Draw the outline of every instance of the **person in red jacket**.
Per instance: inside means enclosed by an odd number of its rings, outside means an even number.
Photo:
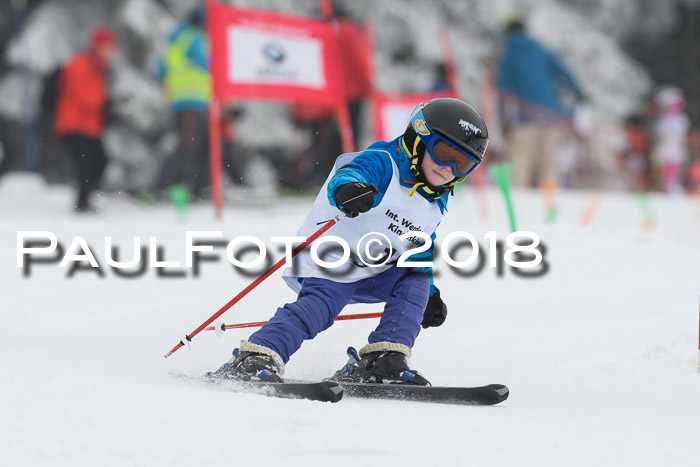
[[[105,169],[107,161],[101,139],[103,133],[108,92],[107,87],[107,71],[116,46],[116,38],[113,32],[106,28],[101,27],[94,30],[91,36],[89,49],[74,55],[62,69],[58,81],[58,89],[53,132],[66,146],[75,163],[79,187],[75,210],[79,212],[96,211],[89,205],[89,196],[101,179]]]

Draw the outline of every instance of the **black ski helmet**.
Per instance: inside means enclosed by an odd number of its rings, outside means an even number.
[[[411,161],[411,170],[421,183],[427,186],[425,178],[419,169],[426,149],[436,162],[439,158],[433,152],[436,143],[440,141],[445,142],[465,155],[468,165],[458,172],[456,164],[451,164],[455,170],[456,178],[443,189],[432,189],[439,197],[447,191],[452,191],[452,184],[461,181],[482,162],[488,145],[488,130],[483,119],[476,109],[460,99],[446,98],[433,98],[426,103],[418,105],[411,115],[411,120],[407,129],[403,136],[404,148],[408,154]]]

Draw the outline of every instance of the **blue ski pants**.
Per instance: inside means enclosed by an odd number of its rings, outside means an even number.
[[[346,305],[352,300],[361,303],[385,302],[383,314],[377,327],[369,336],[368,343],[385,342],[399,343],[411,348],[421,328],[420,324],[428,301],[430,286],[428,274],[412,268],[393,267],[376,276],[351,283],[341,283],[319,278],[304,278],[296,301],[279,308],[273,318],[260,329],[249,337],[249,342],[267,347],[277,352],[286,364],[291,355],[301,347],[303,341],[312,339],[320,332],[330,327]]]

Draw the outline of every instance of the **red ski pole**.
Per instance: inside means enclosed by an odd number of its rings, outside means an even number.
[[[266,271],[220,309],[191,333],[183,337],[188,343],[199,333],[246,295],[263,281],[284,265],[286,261],[286,256]],[[295,256],[344,217],[346,213],[340,212],[334,218],[329,221],[314,233],[304,242],[295,248],[291,253],[291,257]],[[186,344],[181,340],[178,344],[169,351],[164,357],[167,358]]]
[[[228,325],[224,324],[206,327],[203,331],[213,331],[222,332],[226,330],[233,329],[260,327],[267,323],[267,321],[262,321],[258,322],[253,322],[233,324]],[[382,312],[375,312],[371,313],[366,313],[337,316],[334,321],[355,320],[361,319],[378,318],[382,316]]]

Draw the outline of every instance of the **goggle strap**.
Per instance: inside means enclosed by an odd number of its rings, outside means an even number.
[[[418,157],[417,149],[419,144],[421,143],[420,137],[416,137],[414,141],[414,145],[412,154],[414,157]]]
[[[407,146],[404,138],[402,136],[401,141],[404,150],[408,156],[411,164],[410,169],[413,175],[417,177],[419,176],[418,162],[419,158],[417,154],[417,147],[420,141],[420,140],[417,136],[414,143],[414,150],[410,151]]]

